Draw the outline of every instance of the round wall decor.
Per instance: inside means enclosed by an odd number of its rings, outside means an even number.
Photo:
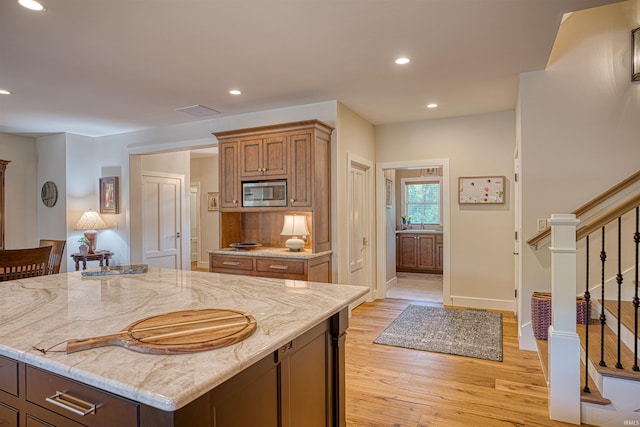
[[[52,207],[56,204],[58,196],[57,185],[52,181],[48,181],[43,184],[41,191],[41,198],[44,205],[48,207]]]

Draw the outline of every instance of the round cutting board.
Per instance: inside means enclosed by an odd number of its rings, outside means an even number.
[[[66,351],[68,353],[104,346],[115,345],[139,352],[151,354],[182,354],[210,350],[234,344],[250,336],[256,329],[256,321],[253,316],[235,310],[221,309],[202,309],[200,310],[188,310],[166,313],[139,320],[131,324],[118,333],[92,338],[68,341]]]

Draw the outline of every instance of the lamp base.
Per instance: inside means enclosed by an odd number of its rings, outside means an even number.
[[[89,245],[88,254],[95,254],[94,250],[96,247],[97,235],[97,231],[95,230],[85,230],[84,235],[89,241]]]
[[[300,252],[304,246],[305,243],[304,240],[297,238],[290,238],[284,243],[288,247],[290,251],[295,252]]]

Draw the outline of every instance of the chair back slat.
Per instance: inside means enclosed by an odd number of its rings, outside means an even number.
[[[46,275],[51,249],[50,245],[45,247],[11,250],[0,250],[0,281],[6,281]]]
[[[47,269],[47,274],[58,274],[60,270],[61,262],[63,258],[63,254],[66,243],[66,240],[57,240],[41,239],[39,246],[42,247],[49,246],[51,247],[51,251]]]

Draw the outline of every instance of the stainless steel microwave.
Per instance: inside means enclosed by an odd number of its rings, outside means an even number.
[[[243,182],[242,186],[243,202],[243,207],[262,207],[287,206],[287,184],[286,180],[277,180],[273,181],[249,182]]]

